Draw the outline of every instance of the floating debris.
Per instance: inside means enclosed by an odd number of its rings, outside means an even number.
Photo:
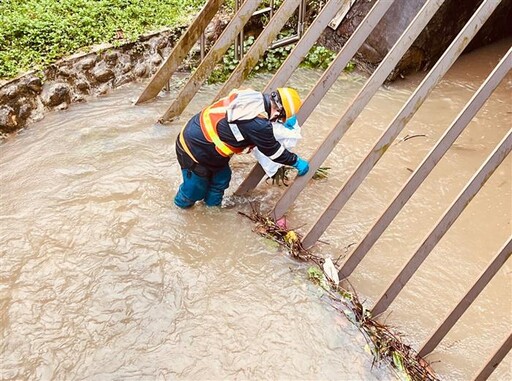
[[[279,186],[281,185],[288,186],[288,183],[287,183],[289,179],[288,174],[290,170],[290,168],[285,166],[281,166],[271,178],[272,180],[272,185],[276,185]],[[269,180],[270,178],[266,179]]]
[[[318,180],[322,179],[326,179],[328,176],[328,170],[332,169],[329,167],[321,167],[319,168],[318,168],[313,176],[313,179]]]
[[[294,257],[304,261],[309,261],[317,264],[308,268],[308,277],[325,291],[329,298],[332,306],[341,313],[361,331],[367,342],[366,348],[373,356],[373,365],[384,362],[391,366],[402,379],[410,380],[439,381],[430,364],[408,345],[403,343],[399,333],[394,333],[389,326],[379,322],[372,316],[370,311],[365,308],[354,289],[350,290],[344,288],[340,285],[334,265],[330,259],[325,259],[307,250],[302,246],[300,235],[294,230],[287,228],[286,223],[277,224],[268,216],[262,215],[257,206],[251,204],[252,214],[238,212],[256,223],[255,232],[280,244]]]
[[[358,295],[354,290],[350,291],[334,284],[325,277],[330,287],[326,289],[325,282],[318,283],[318,277],[309,277],[325,289],[332,301],[337,302],[341,307],[331,303],[332,306],[346,316],[363,334],[367,342],[367,348],[374,358],[372,366],[378,363],[385,362],[398,372],[398,375],[408,380],[440,381],[427,361],[417,354],[415,350],[403,342],[399,333],[393,332],[390,327],[377,321],[360,301]]]
[[[286,216],[283,216],[283,217],[279,219],[276,221],[276,225],[284,230],[288,230],[287,223],[287,221]]]
[[[273,176],[266,179],[266,182],[272,178],[272,185],[276,185],[279,186],[283,185],[287,187],[289,184],[289,173],[291,170],[291,168],[286,166],[281,166]],[[315,180],[327,179],[328,175],[328,170],[330,170],[330,167],[319,167],[315,172],[312,178]]]
[[[248,214],[239,211],[238,213],[248,218],[257,224],[254,231],[263,236],[274,241],[287,248],[288,251],[292,256],[305,261],[311,261],[320,266],[322,266],[324,262],[323,258],[312,253],[303,247],[301,241],[299,234],[292,229],[289,229],[286,224],[277,223],[269,216],[265,216],[260,213],[259,207],[251,203],[252,213]]]
[[[335,267],[331,259],[332,258],[327,258],[324,263],[323,265],[323,269],[324,273],[328,278],[330,280],[336,285],[339,285],[339,278],[338,271]]]

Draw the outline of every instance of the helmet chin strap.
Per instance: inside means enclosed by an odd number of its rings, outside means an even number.
[[[280,120],[278,121],[284,122],[285,118],[284,108],[281,103],[278,93],[274,92],[273,91],[270,95],[272,105],[271,110],[274,109],[277,111],[277,115],[271,115],[270,117],[270,121],[273,122]]]
[[[277,121],[284,122],[284,118],[282,116],[282,111],[278,111],[278,114],[273,116],[272,115],[270,119],[268,119],[272,122],[276,122]]]

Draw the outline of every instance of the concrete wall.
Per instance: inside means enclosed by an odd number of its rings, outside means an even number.
[[[414,71],[425,70],[432,67],[482,2],[482,0],[445,0],[442,6],[399,63],[389,79]],[[394,44],[421,7],[425,4],[426,0],[396,0],[358,52],[356,60],[361,68],[368,72],[372,72]],[[502,2],[467,48],[468,51],[512,35],[512,0],[502,0]],[[373,5],[375,1],[357,0],[337,30],[327,28],[318,42],[333,50],[339,51]]]

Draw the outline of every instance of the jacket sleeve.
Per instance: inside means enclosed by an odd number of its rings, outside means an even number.
[[[261,153],[270,158],[271,160],[280,164],[289,165],[293,165],[297,160],[297,155],[284,148],[274,137],[272,125],[268,120],[261,118],[257,118],[250,121],[240,123],[240,130],[244,136],[245,139],[257,147]]]

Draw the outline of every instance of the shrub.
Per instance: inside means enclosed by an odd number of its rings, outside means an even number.
[[[267,50],[263,56],[253,68],[251,74],[268,72],[273,73],[278,69],[288,56],[295,45],[293,44],[285,46]],[[325,70],[335,58],[336,53],[320,45],[314,45],[310,50],[301,63],[302,67],[316,68]],[[218,64],[208,80],[209,84],[224,82],[228,79],[232,71],[235,69],[239,62],[235,57],[234,47],[232,45],[224,56],[222,63]],[[244,40],[244,50],[246,53],[253,44],[255,40],[254,36],[250,36]],[[289,31],[279,35],[278,38],[279,39],[292,35],[293,31]],[[349,62],[345,70],[351,72],[354,68],[353,62]]]
[[[0,5],[0,78],[9,78],[29,69],[48,64],[64,56],[85,47],[104,42],[114,42],[120,38],[135,40],[140,34],[167,26],[173,26],[186,23],[188,16],[196,13],[197,9],[203,4],[204,0],[63,0],[1,0]]]

